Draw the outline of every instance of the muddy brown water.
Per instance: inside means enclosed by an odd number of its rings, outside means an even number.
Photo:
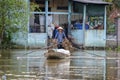
[[[73,52],[70,58],[58,60],[57,59],[53,60],[47,60],[44,56],[44,54],[45,50],[41,50],[37,49],[38,50],[0,50],[0,80],[120,80],[120,53],[112,52],[108,52],[103,50],[97,51],[99,50],[81,50]]]

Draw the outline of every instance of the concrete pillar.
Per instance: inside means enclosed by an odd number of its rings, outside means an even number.
[[[83,47],[85,47],[85,29],[86,17],[86,4],[84,4],[83,11],[83,26],[82,24],[83,28],[83,37],[84,35],[83,39],[84,43],[83,41]]]
[[[45,19],[46,17],[45,22],[46,32],[48,32],[48,19],[47,21],[48,17],[48,0],[45,0]]]
[[[103,46],[106,46],[106,36],[107,24],[107,6],[105,6],[104,11],[104,35],[105,45]]]
[[[71,34],[71,25],[70,27],[71,23],[71,18],[72,6],[72,1],[70,0],[68,0],[68,34]]]
[[[117,18],[117,22],[116,24],[117,26],[116,25],[117,29],[117,46],[120,46],[120,18]]]

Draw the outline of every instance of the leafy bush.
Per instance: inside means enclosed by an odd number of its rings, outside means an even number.
[[[0,44],[6,44],[10,43],[11,39],[11,35],[14,33],[18,32],[19,31],[27,31],[27,27],[28,17],[29,13],[27,12],[29,12],[28,9],[27,1],[25,0],[0,0]]]

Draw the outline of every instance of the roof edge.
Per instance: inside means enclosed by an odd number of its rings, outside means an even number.
[[[72,0],[74,1],[86,4],[100,4],[109,5],[113,3],[102,1],[94,1],[88,0],[90,1],[86,0]]]

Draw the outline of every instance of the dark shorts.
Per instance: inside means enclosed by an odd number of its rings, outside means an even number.
[[[62,42],[57,45],[58,49],[64,49],[62,45]]]

